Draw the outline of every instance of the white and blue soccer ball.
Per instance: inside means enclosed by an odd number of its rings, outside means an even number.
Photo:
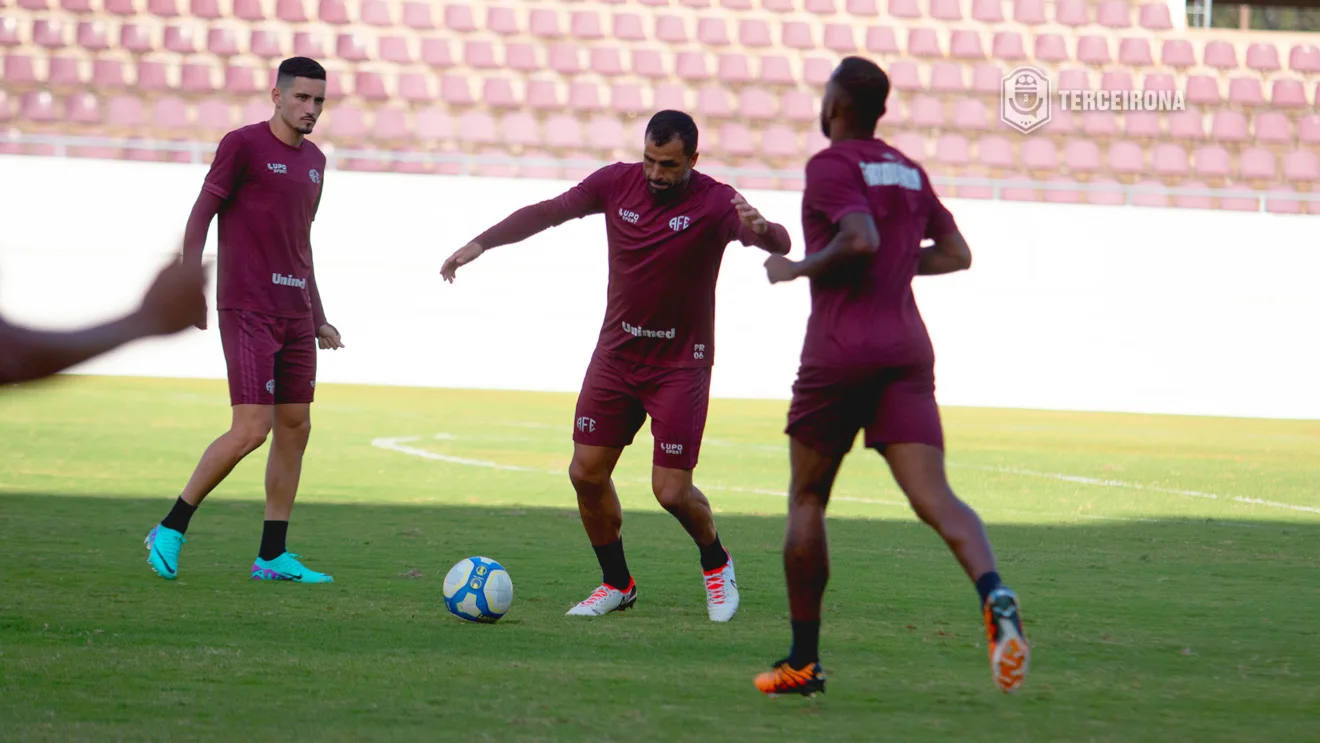
[[[451,568],[445,578],[443,587],[445,604],[450,612],[463,620],[481,623],[493,623],[499,620],[509,609],[513,599],[513,589],[511,579],[504,567],[497,562],[485,557],[473,556],[460,561]]]

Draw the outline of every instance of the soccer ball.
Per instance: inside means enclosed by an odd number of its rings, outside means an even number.
[[[482,623],[495,623],[508,611],[513,599],[513,589],[511,579],[505,568],[495,561],[485,557],[473,556],[460,561],[451,568],[445,578],[443,587],[445,604],[450,613],[466,621]]]

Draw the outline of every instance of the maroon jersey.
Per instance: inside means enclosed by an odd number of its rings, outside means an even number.
[[[922,167],[879,139],[842,141],[818,153],[807,163],[802,218],[808,256],[824,249],[836,235],[841,217],[851,213],[871,214],[879,234],[879,250],[858,275],[812,280],[812,306],[802,356],[803,365],[847,366],[852,365],[910,366],[933,363],[933,348],[910,286],[918,268],[922,239],[940,237],[956,230],[954,219],[936,196]]]
[[[249,310],[277,317],[308,317],[314,312],[309,287],[313,281],[310,230],[320,200],[326,157],[313,143],[304,139],[300,147],[289,146],[276,137],[266,121],[231,131],[221,141],[202,188],[225,201],[219,213],[217,310]]]
[[[732,202],[736,192],[733,188],[694,170],[682,196],[674,201],[658,201],[649,191],[641,163],[619,163],[599,169],[575,187],[553,199],[520,210],[474,240],[486,249],[513,243],[568,220],[602,212],[606,219],[609,271],[607,308],[597,347],[602,352],[642,364],[661,367],[699,367],[713,365],[715,290],[724,250],[734,240],[761,247],[774,230],[784,245],[789,241],[783,226],[772,224],[764,237],[744,227]]]

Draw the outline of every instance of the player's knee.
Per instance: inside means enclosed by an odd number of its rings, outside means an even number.
[[[910,505],[914,512],[922,521],[938,530],[949,521],[951,517],[964,507],[950,487],[944,486],[930,488],[908,493],[908,498]]]
[[[253,452],[265,444],[270,431],[270,425],[246,425],[238,427],[232,432],[236,439],[240,449],[244,455]]]
[[[671,481],[653,482],[653,492],[659,504],[663,508],[669,511],[682,508],[692,496],[693,486],[689,481]]]
[[[312,425],[309,418],[303,419],[280,421],[280,433],[305,440],[310,436]]]
[[[609,477],[609,473],[605,467],[595,466],[591,463],[575,457],[569,465],[569,477],[575,487],[588,486],[600,486],[605,484]]]

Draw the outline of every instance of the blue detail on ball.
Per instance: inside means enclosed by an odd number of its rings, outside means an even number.
[[[501,564],[488,558],[474,556],[466,559],[473,563],[464,585],[451,596],[445,598],[445,604],[450,613],[467,621],[481,623],[493,623],[499,620],[504,614],[494,612],[487,602],[484,589],[489,576],[495,571],[506,571]],[[470,598],[475,599],[475,604],[480,616],[474,617],[458,608]]]

